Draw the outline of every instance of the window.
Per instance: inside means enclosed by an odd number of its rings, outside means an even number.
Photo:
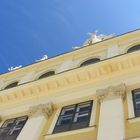
[[[89,101],[85,102],[77,104],[64,107],[62,109],[56,124],[54,129],[53,133],[57,133],[66,131],[78,129],[88,127],[89,125],[91,111],[93,102],[92,101]]]
[[[54,75],[56,73],[54,71],[50,71],[48,72],[43,74],[37,79],[40,79],[48,77]]]
[[[133,97],[134,109],[135,115],[136,117],[140,117],[140,89],[135,89],[137,90],[133,90]]]
[[[88,60],[87,60],[80,65],[80,67],[86,66],[91,64],[99,62],[101,60],[98,58],[93,58]]]
[[[135,45],[137,46],[134,46],[128,49],[127,53],[128,53],[140,50],[140,45]]]
[[[16,87],[18,84],[18,82],[14,82],[10,84],[3,89],[8,89],[14,87]]]
[[[23,117],[16,118],[7,120],[4,122],[0,129],[0,140],[16,140],[16,139],[23,127],[26,122],[28,117],[27,116],[23,116]]]

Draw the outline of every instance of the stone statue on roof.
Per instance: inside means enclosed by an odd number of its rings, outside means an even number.
[[[96,31],[92,33],[93,32],[90,32],[87,34],[91,36],[90,37],[89,39],[85,41],[83,46],[85,46],[93,44],[104,40],[107,39],[111,38],[115,36],[114,34],[108,35],[108,36],[103,34],[97,35],[98,31],[97,29]]]

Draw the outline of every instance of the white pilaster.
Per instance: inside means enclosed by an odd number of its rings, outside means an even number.
[[[89,126],[95,126],[95,119],[97,106],[97,101],[94,101],[93,106],[91,112],[91,114]]]
[[[98,95],[101,107],[100,108],[100,112],[98,134],[97,140],[123,140],[124,138],[124,118],[123,105],[123,101],[125,97],[125,87],[123,84],[115,87],[111,87],[99,91],[96,93],[101,95]]]
[[[29,109],[29,118],[26,123],[18,137],[17,140],[39,140],[40,135],[43,130],[44,127],[46,123],[48,118],[52,113],[53,109],[52,104],[48,104],[44,105],[40,104],[40,105],[33,107]]]
[[[21,78],[18,84],[21,84],[29,82],[35,79],[32,78],[34,78],[35,72],[36,71],[30,71],[32,72],[28,72],[25,76]]]
[[[56,71],[56,73],[58,73],[71,69],[72,61],[72,59],[64,61],[61,65]]]
[[[46,121],[47,121],[45,117],[43,116],[39,116],[35,117],[29,118],[22,130],[17,139],[18,140],[38,140],[41,132],[43,129],[45,123],[46,125]]]
[[[108,49],[107,54],[107,58],[113,57],[118,55],[119,54],[118,51],[118,46],[116,45],[112,46],[111,45]]]
[[[56,112],[54,116],[54,118],[51,124],[47,134],[52,134],[53,132],[53,130],[57,121],[59,115],[61,111],[61,108],[59,108]]]
[[[135,116],[134,111],[133,102],[132,93],[130,91],[127,95],[127,99],[128,107],[128,114],[129,118],[134,118]]]

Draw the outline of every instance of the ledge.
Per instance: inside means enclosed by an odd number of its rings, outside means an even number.
[[[97,63],[76,69],[75,69],[58,74],[54,76],[32,82],[25,84],[19,86],[12,89],[4,90],[5,91],[0,91],[0,106],[6,107],[4,106],[8,105],[6,106],[11,106],[12,104],[16,104],[23,103],[26,101],[30,101],[34,99],[35,101],[39,99],[40,98],[48,98],[54,96],[57,91],[63,91],[71,89],[80,86],[91,83],[95,83],[98,81],[102,81],[108,79],[108,77],[110,77],[114,78],[119,76],[123,76],[125,74],[135,73],[136,71],[140,71],[140,50],[136,52],[120,56]]]
[[[71,131],[64,132],[53,134],[45,135],[44,138],[45,136],[45,140],[48,140],[58,138],[64,137],[67,136],[65,137],[69,136],[83,134],[88,132],[92,132],[93,134],[94,129],[95,131],[96,126],[93,126],[85,128],[75,130],[71,130]]]
[[[129,123],[131,123],[140,122],[140,117],[135,117],[133,118],[129,118],[127,119]]]
[[[140,137],[133,137],[131,138],[127,138],[122,140],[140,140]]]

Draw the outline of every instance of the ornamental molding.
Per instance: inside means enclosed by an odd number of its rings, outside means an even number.
[[[120,77],[127,76],[129,76],[133,74],[135,75],[139,73],[140,69],[140,51],[136,51],[138,52],[135,52],[116,57],[106,60],[94,64],[79,68],[71,70],[58,74],[54,75],[54,76],[35,81],[28,83],[26,83],[10,89],[0,91],[0,107],[12,106],[10,105],[15,104],[23,103],[28,101],[29,102],[33,100],[38,100],[44,98],[49,98],[56,95],[57,92],[66,91],[73,88],[80,86],[84,86],[87,84],[91,83],[93,84],[98,82],[102,82],[108,80],[109,78],[116,79]]]
[[[48,102],[47,104],[38,104],[40,105],[30,107],[28,113],[29,117],[33,117],[42,115],[47,119],[51,116],[54,110],[54,107],[52,102]]]
[[[124,83],[121,83],[121,84],[114,86],[110,86],[104,89],[100,89],[96,91],[98,102],[99,100],[99,103],[103,102],[104,100],[108,100],[113,99],[119,97],[121,97],[123,101],[125,100],[126,96],[126,87]]]

